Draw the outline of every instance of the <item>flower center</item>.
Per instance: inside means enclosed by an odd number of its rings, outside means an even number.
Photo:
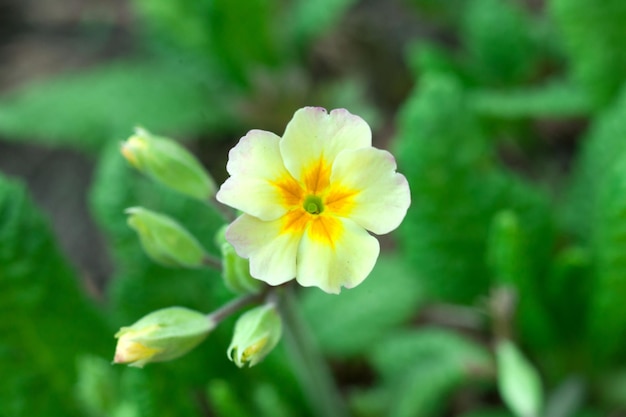
[[[304,200],[303,207],[307,213],[317,215],[324,211],[324,206],[322,200],[319,196],[313,195],[308,195]]]

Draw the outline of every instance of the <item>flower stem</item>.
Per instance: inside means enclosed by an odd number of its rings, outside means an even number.
[[[213,196],[207,203],[216,208],[219,213],[227,223],[230,223],[236,219],[237,215],[236,211],[225,205],[221,203]]]
[[[222,270],[222,260],[219,258],[215,256],[206,253],[202,261],[203,265],[220,271]]]
[[[217,325],[219,323],[226,318],[242,309],[247,306],[254,303],[260,302],[265,297],[266,293],[262,291],[262,292],[251,294],[246,295],[233,300],[207,315],[208,319]]]
[[[296,304],[293,288],[287,287],[282,294],[280,306],[284,322],[284,337],[297,376],[314,412],[317,417],[346,417],[348,414],[340,393],[331,373],[327,363],[318,348],[306,322],[301,317]]]

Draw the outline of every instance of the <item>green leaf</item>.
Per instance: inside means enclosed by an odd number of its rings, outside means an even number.
[[[399,232],[403,251],[430,293],[435,297],[455,302],[472,302],[478,295],[486,294],[490,282],[485,254],[489,225],[495,213],[503,209],[512,209],[517,213],[529,236],[530,262],[533,275],[538,280],[549,258],[552,243],[551,216],[547,199],[542,193],[508,173],[498,166],[491,143],[487,140],[461,86],[452,78],[439,75],[426,74],[422,79],[420,87],[404,105],[399,122],[397,155],[400,171],[406,175],[411,188],[413,203]]]
[[[535,42],[533,31],[535,24],[530,18],[529,14],[515,1],[505,2],[497,0],[472,0],[463,16],[461,38],[464,42],[469,56],[469,66],[480,81],[492,84],[506,84],[515,83],[528,77],[537,65],[538,48]]]
[[[48,225],[21,185],[0,176],[0,367],[3,377],[0,383],[0,401],[2,411],[11,416],[79,416],[78,407],[74,399],[75,363],[78,356],[84,354],[108,355],[114,343],[110,337],[110,330],[81,290],[76,276],[58,250]],[[35,402],[32,396],[36,391],[38,397]]]
[[[518,304],[518,311],[516,315],[517,325],[520,329],[524,339],[527,343],[544,347],[549,343],[554,342],[554,329],[541,298],[541,292],[536,279],[532,272],[530,257],[532,253],[529,243],[529,237],[526,233],[526,229],[521,223],[518,216],[512,210],[505,210],[497,213],[492,220],[487,246],[487,258],[495,288],[504,287],[513,290]]]
[[[559,81],[555,81],[545,85],[523,89],[499,90],[479,90],[473,93],[470,101],[476,112],[482,116],[504,119],[541,118],[556,117],[560,118],[567,117],[579,117],[589,115],[593,107],[587,95],[579,86]]]
[[[584,339],[591,343],[594,354],[594,362],[606,362],[626,353],[626,313],[623,308],[623,301],[626,296],[626,281],[624,273],[626,266],[626,247],[624,243],[626,238],[626,176],[626,165],[624,161],[626,154],[626,90],[613,105],[598,115],[583,141],[583,148],[576,165],[575,176],[567,208],[568,222],[571,231],[584,243],[590,245],[592,278],[593,282],[592,292],[589,296],[588,336]]]
[[[240,3],[227,0],[182,0],[174,2],[166,0],[136,0],[135,5],[149,31],[148,38],[153,36],[174,42],[176,50],[182,49],[207,61],[219,68],[219,75],[222,80],[238,83],[244,85],[248,84],[260,67],[274,67],[280,62],[279,46],[280,30],[285,22],[278,19],[280,10],[276,1],[270,0],[247,0],[244,8]]]
[[[546,417],[567,417],[575,415],[581,408],[585,401],[586,391],[586,387],[582,378],[574,376],[567,379],[561,383],[552,391],[547,399],[544,415]]]
[[[487,408],[486,409],[482,409],[474,410],[463,414],[459,417],[512,417],[511,412],[505,409],[495,408]]]
[[[462,384],[471,380],[476,381],[482,379],[494,371],[490,355],[485,348],[449,331],[433,328],[428,328],[415,331],[403,331],[388,336],[377,344],[372,351],[371,358],[374,367],[382,377],[384,386],[388,387],[391,393],[388,405],[389,411],[386,415],[395,417],[424,416],[436,415],[442,408],[448,395]]]
[[[586,250],[579,247],[567,247],[556,254],[550,271],[548,275],[545,290],[546,305],[550,311],[550,315],[557,324],[555,331],[560,335],[560,339],[566,343],[566,351],[572,353],[574,344],[584,343],[587,330],[586,325],[588,321],[588,311],[593,287],[592,283],[593,275],[591,254]],[[567,297],[562,296],[567,293]]]
[[[225,119],[222,107],[213,102],[212,88],[197,74],[180,65],[151,62],[119,62],[80,73],[61,75],[55,78],[32,83],[0,100],[0,133],[8,139],[21,140],[34,140],[50,145],[66,145],[92,150],[101,147],[106,141],[124,139],[135,125],[141,124],[156,131],[165,133],[173,131],[182,135],[196,134],[205,130],[207,126],[223,125]]]
[[[119,404],[120,394],[118,385],[119,379],[118,374],[109,361],[102,358],[91,355],[86,355],[78,358],[77,371],[76,396],[85,415],[95,417],[104,417],[113,415]]]
[[[573,78],[587,91],[595,105],[601,106],[610,102],[615,96],[624,82],[624,69],[626,65],[626,50],[623,46],[626,35],[626,3],[621,0],[607,0],[602,2],[602,7],[598,7],[598,3],[593,0],[551,0],[549,4],[549,11],[558,27],[569,61],[569,65]]]
[[[321,0],[315,1],[297,0],[293,6],[292,14],[295,36],[302,43],[306,44],[321,34],[327,32],[333,25],[337,24],[342,17],[351,6],[356,3],[356,0]]]
[[[318,341],[322,350],[329,354],[340,356],[360,354],[386,335],[390,330],[406,321],[415,314],[421,303],[423,295],[419,282],[407,269],[400,259],[393,257],[381,257],[370,276],[360,285],[353,289],[344,289],[340,297],[317,291],[306,291],[301,298],[303,313]]]
[[[251,411],[245,407],[239,399],[235,391],[226,381],[220,380],[214,380],[207,386],[207,397],[215,409],[217,416],[222,417],[245,417],[250,416]]]
[[[513,343],[507,340],[500,340],[496,346],[496,355],[498,370],[498,387],[503,400],[511,410],[518,417],[538,417],[541,415],[543,399],[542,385],[539,375],[536,370],[521,353]]]

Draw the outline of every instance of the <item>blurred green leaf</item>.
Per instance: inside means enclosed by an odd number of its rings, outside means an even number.
[[[244,404],[240,401],[232,387],[224,380],[212,380],[207,388],[207,396],[218,417],[247,417],[251,415],[251,411],[245,408]]]
[[[225,75],[234,77],[245,83],[249,81],[251,76],[256,72],[265,67],[273,67],[278,65],[280,56],[277,49],[277,32],[283,22],[276,18],[278,2],[271,0],[247,0],[244,7],[239,3],[228,0],[213,0],[208,28],[211,35],[211,51],[225,70]]]
[[[298,414],[285,402],[285,398],[281,395],[282,387],[279,387],[265,383],[261,383],[255,388],[253,395],[253,399],[259,411],[257,415],[268,417],[289,417]]]
[[[393,257],[381,257],[370,275],[365,282],[353,289],[343,291],[340,297],[317,291],[305,291],[300,301],[304,315],[317,339],[322,350],[329,354],[344,356],[361,353],[383,337],[392,329],[405,322],[416,313],[421,304],[423,293],[418,279],[410,273],[400,259]]]
[[[196,134],[205,130],[209,126],[223,125],[227,119],[224,107],[216,104],[214,88],[196,73],[180,64],[156,62],[118,62],[80,73],[60,75],[54,78],[33,83],[13,92],[0,100],[0,133],[8,139],[36,141],[51,145],[68,145],[91,150],[99,148],[107,141],[125,138],[134,126],[141,124],[161,133],[174,132],[184,135]]]
[[[291,12],[293,21],[295,36],[302,43],[306,44],[316,37],[329,30],[333,25],[337,24],[347,10],[356,3],[356,0],[321,0],[315,1],[301,0],[297,0],[294,4]]]
[[[554,322],[559,324],[555,328],[561,341],[566,343],[566,351],[573,352],[573,345],[587,342],[584,337],[587,331],[586,326],[590,301],[590,295],[593,289],[592,282],[591,254],[586,250],[579,247],[567,247],[556,254],[550,271],[548,275],[545,290],[546,303]],[[567,293],[567,297],[562,296]]]
[[[493,365],[489,352],[482,346],[450,330],[432,327],[416,330],[402,330],[394,332],[374,345],[371,351],[371,359],[376,370],[386,379],[390,380],[403,375],[407,368],[414,364],[433,362],[439,365],[454,368],[464,375],[471,376],[474,371],[482,378],[491,370]]]
[[[24,187],[0,176],[0,368],[4,377],[0,382],[0,401],[2,412],[9,416],[80,416],[79,410],[73,395],[76,375],[75,358],[81,354],[90,353],[107,356],[114,343],[109,337],[110,330],[81,290],[77,278],[58,250],[48,225],[27,194]],[[33,401],[33,393],[37,393],[37,399]]]
[[[517,325],[521,331],[523,339],[537,346],[546,347],[549,343],[554,341],[554,328],[550,324],[550,319],[542,299],[542,293],[537,284],[537,279],[532,274],[530,260],[531,252],[525,227],[521,224],[517,215],[512,210],[504,210],[496,213],[492,221],[487,242],[487,258],[495,288],[504,287],[514,290],[518,306],[516,317]]]
[[[626,92],[613,105],[600,113],[585,136],[581,153],[577,161],[574,179],[567,208],[568,225],[573,233],[585,244],[590,245],[592,279],[588,320],[587,324],[589,333],[586,339],[591,343],[594,355],[594,363],[610,360],[626,353],[626,313],[623,308],[623,300],[626,296],[626,280],[623,272],[626,267],[626,198],[626,165],[624,161],[626,154]]]
[[[294,37],[290,32],[292,19],[288,11],[281,2],[274,0],[247,0],[244,4],[227,0],[183,0],[174,2],[166,0],[135,0],[134,4],[142,20],[143,26],[147,29],[145,37],[158,47],[166,46],[164,53],[171,54],[167,47],[178,53],[184,53],[210,65],[215,68],[218,78],[236,89],[250,87],[255,76],[269,68],[276,68],[290,61],[293,57]]]
[[[493,370],[491,357],[485,348],[453,332],[434,328],[428,328],[415,331],[402,331],[388,336],[375,345],[372,351],[371,358],[374,367],[382,377],[384,385],[389,387],[391,395],[388,405],[389,409],[388,416],[403,417],[431,416],[442,410],[446,397],[462,384],[471,380],[476,381],[488,377]]]
[[[474,410],[463,414],[459,417],[511,417],[513,416],[510,411],[504,409],[494,408],[490,408],[484,409]]]
[[[77,371],[76,396],[85,415],[92,417],[106,417],[114,415],[115,411],[119,406],[120,395],[118,383],[119,379],[118,373],[111,365],[110,361],[91,355],[86,355],[78,358]]]
[[[543,400],[543,394],[541,381],[538,372],[511,341],[505,340],[501,340],[496,345],[496,355],[498,370],[498,387],[503,400],[515,415],[519,417],[538,417],[542,414]]]
[[[567,417],[575,415],[581,408],[585,401],[586,389],[584,381],[579,377],[574,376],[565,380],[553,390],[547,398],[545,410],[543,415],[546,417]]]
[[[482,116],[505,119],[568,117],[582,117],[591,113],[592,105],[585,92],[576,85],[555,81],[539,87],[531,87],[523,89],[514,89],[502,91],[498,90],[479,90],[473,93],[470,101],[476,112]]]
[[[349,397],[350,405],[350,410],[355,417],[375,417],[384,416],[392,397],[392,393],[389,387],[384,387],[377,383],[375,386],[367,389],[358,389],[352,390]]]
[[[624,83],[625,78],[623,70],[626,66],[626,50],[623,46],[626,38],[626,2],[619,0],[607,0],[602,2],[602,7],[598,7],[598,3],[593,0],[550,0],[549,5],[549,10],[557,26],[569,60],[569,71],[573,77],[589,94],[595,105],[605,105],[611,101]]]
[[[535,24],[528,13],[523,9],[521,4],[515,1],[485,0],[471,0],[463,17],[461,31],[461,38],[465,44],[469,58],[468,66],[473,70],[479,80],[487,84],[509,84],[523,80],[529,76],[537,64],[538,51],[533,32]]]
[[[446,74],[453,76],[466,78],[467,75],[456,57],[445,47],[434,43],[425,41],[420,39],[411,43],[408,48],[407,53],[407,60],[412,73],[418,76],[423,73],[434,74],[432,73]]]
[[[133,4],[137,14],[141,17],[141,26],[146,29],[145,37],[154,43],[154,39],[172,42],[180,50],[186,50],[198,54],[210,55],[210,45],[211,41],[209,27],[209,23],[213,0],[181,0],[177,1],[157,0],[133,0]]]
[[[547,199],[541,192],[511,175],[498,166],[492,145],[485,136],[462,88],[453,78],[428,74],[423,77],[419,88],[404,105],[399,120],[397,155],[400,171],[405,173],[411,186],[412,200],[418,203],[412,205],[403,224],[399,229],[403,251],[432,296],[455,302],[472,302],[479,294],[485,294],[489,285],[489,275],[485,254],[489,225],[494,214],[503,209],[512,209],[517,213],[527,232],[530,250],[528,254],[532,277],[539,279],[550,255],[552,242],[551,215]]]

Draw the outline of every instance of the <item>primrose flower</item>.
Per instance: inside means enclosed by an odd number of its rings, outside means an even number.
[[[306,107],[297,111],[287,126],[282,138],[270,132],[252,129],[230,152],[227,170],[230,176],[217,193],[218,200],[243,212],[228,228],[226,236],[239,255],[250,260],[250,272],[252,276],[271,285],[278,285],[293,279],[303,286],[316,286],[329,293],[339,293],[342,286],[351,288],[361,283],[371,271],[379,254],[379,242],[368,231],[379,235],[388,233],[399,226],[410,204],[409,186],[405,177],[396,172],[396,163],[391,153],[371,147],[371,129],[365,121],[341,108],[328,113],[323,108]]]

